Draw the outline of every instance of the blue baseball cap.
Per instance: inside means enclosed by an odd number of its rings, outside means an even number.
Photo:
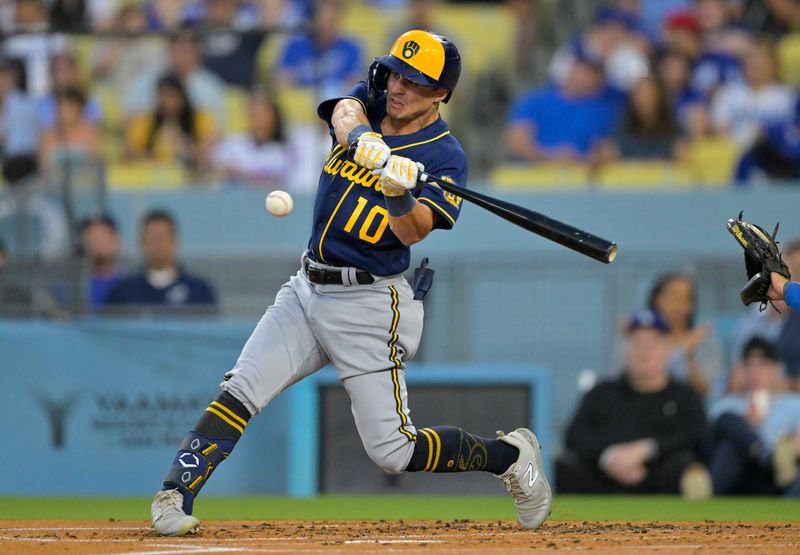
[[[660,315],[655,311],[648,309],[643,309],[633,313],[628,321],[625,331],[629,334],[639,329],[651,329],[659,332],[665,334],[669,333],[669,328]]]

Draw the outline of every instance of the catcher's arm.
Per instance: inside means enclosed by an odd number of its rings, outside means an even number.
[[[770,274],[771,281],[768,293],[769,298],[773,300],[782,300],[794,311],[800,313],[800,283],[791,281],[780,274],[774,272]]]

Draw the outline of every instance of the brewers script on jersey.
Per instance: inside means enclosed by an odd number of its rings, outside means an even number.
[[[432,175],[466,184],[467,163],[465,154],[438,113],[438,104],[449,100],[460,74],[460,56],[453,42],[428,32],[415,30],[400,35],[388,54],[372,62],[367,78],[345,96],[323,102],[317,112],[330,126],[334,143],[320,174],[312,221],[312,234],[299,271],[283,286],[246,343],[233,369],[226,373],[221,395],[209,406],[182,443],[151,509],[154,528],[163,535],[180,535],[197,530],[200,521],[192,515],[194,498],[213,472],[231,452],[249,421],[284,389],[332,362],[349,396],[356,426],[369,457],[388,473],[421,471],[438,472],[485,471],[494,473],[514,497],[520,521],[525,528],[538,528],[549,514],[552,496],[542,468],[539,442],[531,431],[522,427],[497,439],[480,437],[453,426],[415,427],[411,420],[405,381],[405,364],[416,352],[422,332],[423,307],[402,275],[411,262],[409,245],[423,239],[434,228],[452,229],[459,215],[460,199],[431,184],[417,190],[417,175],[423,168]]]

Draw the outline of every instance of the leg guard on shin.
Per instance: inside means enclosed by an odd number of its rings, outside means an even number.
[[[422,471],[433,472],[450,472],[487,471],[500,474],[506,471],[516,460],[519,455],[519,450],[497,439],[480,437],[453,426],[439,426],[435,427],[418,429],[417,439],[414,452],[406,470],[410,472]]]
[[[191,515],[194,499],[215,469],[232,451],[248,422],[250,415],[244,405],[228,393],[224,392],[210,404],[191,432],[184,439],[163,482],[164,489],[179,489],[184,497],[183,511]]]

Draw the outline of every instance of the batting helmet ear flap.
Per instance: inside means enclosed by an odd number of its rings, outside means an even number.
[[[368,73],[368,78],[367,82],[368,88],[368,106],[373,107],[380,92],[386,90],[388,83],[389,69],[380,64],[379,58],[374,58],[370,66]]]

